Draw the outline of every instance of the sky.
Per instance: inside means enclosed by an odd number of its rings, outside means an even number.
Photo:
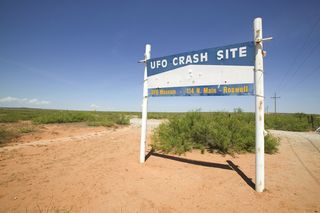
[[[152,44],[151,57],[159,57],[177,53],[249,41],[253,40],[253,21],[255,17],[263,17],[263,37],[273,36],[274,40],[263,43],[268,55],[264,58],[265,84],[265,112],[274,112],[274,103],[271,97],[276,92],[280,97],[277,101],[277,112],[289,112],[320,113],[320,0],[264,1],[218,1],[208,0],[190,1],[168,0],[150,1],[46,0],[0,0],[0,107],[31,107],[52,109],[118,111],[141,111],[144,65],[136,62],[143,59],[146,44]],[[240,106],[245,112],[253,112],[255,108],[254,96],[212,96],[210,97],[159,97],[149,98],[148,111],[187,111],[198,109],[205,111],[232,111]]]

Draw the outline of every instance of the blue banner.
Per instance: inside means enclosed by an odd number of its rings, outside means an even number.
[[[172,96],[229,96],[234,95],[238,96],[249,95],[253,95],[254,93],[254,84],[234,84],[230,85],[219,85],[197,86],[175,87],[148,89],[149,96],[155,97]]]
[[[150,76],[154,75],[175,69],[181,67],[192,65],[222,65],[245,66],[254,66],[254,42],[243,42],[245,43],[240,43],[221,47],[209,48],[196,51],[187,52],[158,58],[154,58],[147,60],[147,75]]]

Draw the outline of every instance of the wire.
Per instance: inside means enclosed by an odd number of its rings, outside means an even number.
[[[290,67],[285,74],[281,80],[279,84],[278,88],[281,88],[282,84],[284,83],[287,78],[286,78],[287,76],[294,66],[293,66],[297,60],[300,54],[307,44],[308,42],[311,38],[313,34],[314,33],[317,26],[320,22],[320,16],[319,16],[315,23],[313,25],[310,32],[307,37],[307,39],[305,39],[303,43],[299,49],[299,51],[297,51],[297,53],[294,58],[293,62]]]
[[[287,82],[289,82],[289,79],[293,79],[297,73],[300,69],[310,57],[311,55],[312,57],[313,52],[318,48],[320,44],[320,39],[317,44],[313,47],[307,56],[308,57],[305,57],[303,61],[297,67],[294,72],[291,76],[287,78]],[[286,83],[282,88],[282,89],[286,87]]]
[[[301,87],[303,82],[305,82],[305,80],[306,80],[313,76],[316,72],[317,71],[319,71],[320,69],[320,65],[318,66],[309,73],[311,74],[308,74],[305,78],[301,79],[297,84],[294,84],[298,86],[295,88],[300,88]]]

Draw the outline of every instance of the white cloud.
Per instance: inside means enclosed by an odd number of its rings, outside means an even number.
[[[29,102],[31,104],[41,105],[45,105],[50,104],[50,101],[41,100],[35,99],[31,99],[26,101]]]
[[[31,99],[25,98],[19,98],[13,97],[7,96],[9,97],[0,98],[0,103],[10,104],[12,103],[19,104],[40,105],[47,105],[51,103],[50,101],[43,100],[39,100],[35,98]]]
[[[99,106],[95,104],[91,104],[90,107],[94,109],[99,108]]]
[[[20,100],[18,98],[10,97],[11,96],[3,98],[0,99],[0,103],[7,103],[14,102]]]

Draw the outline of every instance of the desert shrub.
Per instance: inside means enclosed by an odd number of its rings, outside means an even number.
[[[265,153],[272,154],[276,153],[278,150],[279,143],[279,139],[272,136],[268,134],[265,138]]]
[[[121,125],[129,125],[130,123],[130,118],[129,120],[128,116],[126,116],[123,114],[118,114],[115,119],[115,123]]]
[[[29,133],[35,131],[35,130],[34,126],[28,125],[26,126],[20,127],[18,130],[19,133],[24,133],[22,134],[26,133]]]
[[[250,152],[254,152],[255,148],[255,136],[254,115],[239,112],[235,113],[202,113],[198,111],[195,111],[171,118],[169,121],[162,124],[154,130],[152,147],[156,150],[160,150],[166,153],[182,154],[193,149],[193,148],[202,150],[206,149],[210,152],[217,152],[227,154]],[[276,139],[270,135],[265,138],[266,153],[273,153],[277,151],[278,144]]]
[[[276,114],[270,114],[266,116],[265,123],[267,129],[285,130],[288,131],[309,131],[314,130],[318,127],[320,126],[320,120],[319,116],[313,115],[309,115],[301,113],[287,114],[283,114],[280,113]]]
[[[237,113],[242,113],[243,111],[244,110],[240,107],[236,107],[238,108],[234,108],[234,112]]]
[[[37,129],[36,127],[30,124],[22,123],[12,126],[6,125],[1,125],[0,128],[0,145],[3,145],[21,136],[21,135],[36,131]]]
[[[13,139],[17,137],[17,133],[15,131],[3,128],[0,128],[0,146],[4,145],[5,143],[9,142]]]

